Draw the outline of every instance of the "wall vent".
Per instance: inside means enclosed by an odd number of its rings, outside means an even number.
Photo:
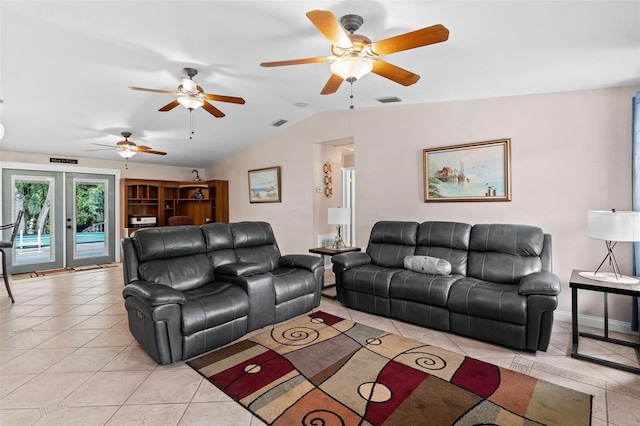
[[[392,97],[387,97],[377,98],[376,100],[381,103],[389,103],[402,102],[402,99],[398,97],[394,96],[390,96]]]
[[[271,124],[271,125],[275,127],[279,127],[283,125],[289,121],[284,119],[280,119]]]

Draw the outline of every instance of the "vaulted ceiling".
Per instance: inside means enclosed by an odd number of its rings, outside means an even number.
[[[130,140],[168,153],[164,156],[137,154],[132,162],[204,168],[319,111],[349,109],[350,84],[342,84],[334,95],[319,95],[330,74],[328,62],[272,68],[259,67],[262,62],[330,55],[330,43],[304,14],[316,9],[332,11],[338,19],[345,14],[360,14],[365,20],[358,32],[375,41],[436,24],[443,24],[451,33],[446,42],[384,56],[385,60],[422,76],[416,84],[406,87],[371,73],[353,84],[355,108],[394,108],[379,102],[379,98],[398,97],[405,104],[495,97],[622,86],[640,85],[640,1],[623,1],[247,1],[0,1],[0,112],[6,131],[0,150],[53,154],[73,158],[119,159],[114,150],[94,151],[94,143],[115,145],[124,130],[132,133]],[[157,110],[174,99],[173,95],[129,90],[133,86],[175,91],[186,66],[200,71],[194,79],[208,93],[245,98],[246,104],[211,102],[227,116],[216,119],[201,108],[191,114],[181,106],[164,113]],[[288,120],[281,128],[271,125],[280,120]]]

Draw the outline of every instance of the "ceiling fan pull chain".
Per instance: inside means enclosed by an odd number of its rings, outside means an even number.
[[[353,98],[354,98],[353,93],[353,81],[350,81],[350,101],[351,103],[349,108],[352,109],[354,109]]]
[[[192,140],[193,138],[194,131],[193,120],[193,109],[191,109],[189,110],[190,116],[190,134],[189,139]]]

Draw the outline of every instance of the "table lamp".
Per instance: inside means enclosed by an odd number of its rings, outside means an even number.
[[[613,282],[628,284],[634,284],[639,282],[637,278],[622,275],[613,251],[613,249],[618,242],[631,242],[640,241],[640,212],[630,211],[617,211],[613,209],[610,211],[588,211],[588,236],[591,238],[604,240],[607,248],[607,253],[605,257],[598,267],[595,272],[579,272],[582,277],[600,281]],[[607,260],[612,267],[614,273],[599,272],[600,269]]]
[[[350,223],[350,209],[346,208],[328,208],[328,224],[336,225],[337,233],[332,248],[336,249],[340,249],[345,248],[341,235],[341,231],[342,225],[346,225]]]

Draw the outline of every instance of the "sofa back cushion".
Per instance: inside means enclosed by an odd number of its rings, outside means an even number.
[[[278,267],[280,256],[280,252],[272,229],[270,224],[265,222],[240,222],[230,224],[235,254],[238,262],[242,262],[255,263],[260,265],[260,272],[269,272]]]
[[[134,232],[131,237],[139,264],[138,270],[139,278],[146,281],[168,285],[180,291],[195,289],[213,280],[213,274],[211,266],[206,254],[206,246],[203,234],[198,226],[178,226],[176,227],[159,227],[141,229]]]
[[[219,266],[225,264],[234,263],[237,261],[235,253],[233,249],[233,238],[230,225],[225,223],[207,223],[200,227],[204,235],[206,246],[206,252],[214,269]]]
[[[446,260],[451,264],[451,274],[466,275],[467,271],[467,259],[470,241],[471,225],[465,223],[455,222],[443,222],[433,221],[431,222],[424,222],[419,225],[417,233],[417,246],[415,251],[415,255],[428,256]]]
[[[404,268],[404,257],[415,254],[416,238],[419,223],[415,222],[387,221],[380,221],[373,225],[367,249],[367,253],[371,258],[373,264],[383,267],[392,268]]]
[[[543,231],[538,227],[526,225],[496,224],[481,224],[472,226],[470,237],[470,248],[468,260],[467,276],[483,280],[507,284],[517,284],[523,276],[542,271],[542,263],[541,256],[545,240]]]

